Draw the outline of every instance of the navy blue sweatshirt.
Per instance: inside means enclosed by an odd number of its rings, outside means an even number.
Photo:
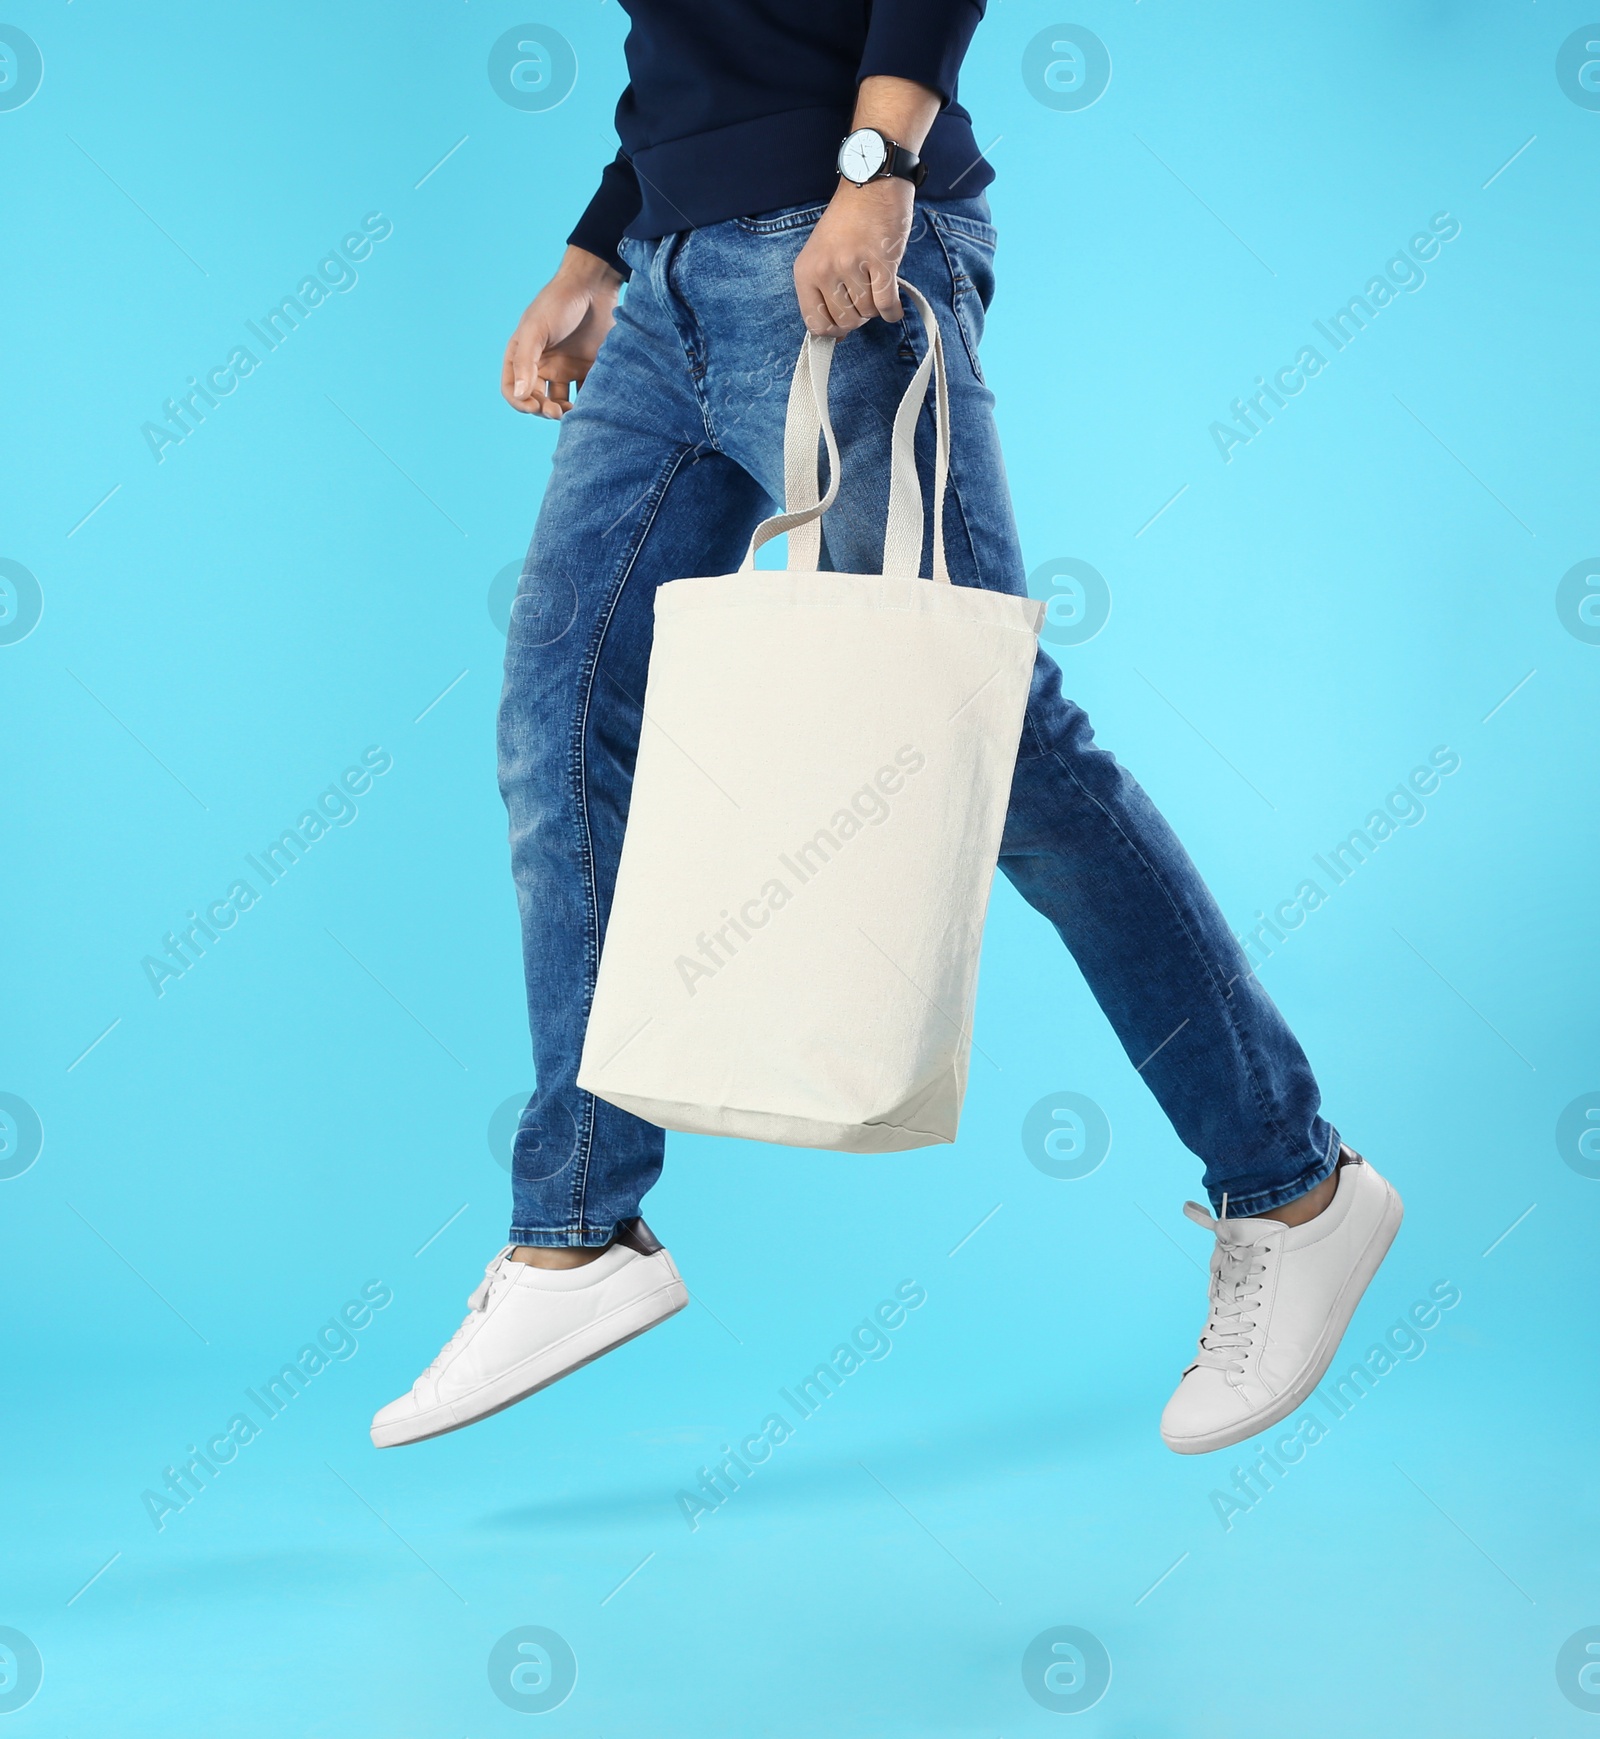
[[[955,102],[958,69],[983,11],[984,0],[620,0],[633,22],[624,47],[631,79],[615,112],[622,147],[569,240],[626,272],[615,251],[622,235],[648,238],[792,205],[829,199],[837,185],[836,150],[852,119],[860,79],[889,74],[936,90],[945,102],[920,152],[929,169],[921,198],[971,197],[993,179],[977,146],[968,114]]]

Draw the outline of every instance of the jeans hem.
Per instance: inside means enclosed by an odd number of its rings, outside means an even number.
[[[508,1241],[514,1245],[544,1248],[600,1248],[610,1243],[614,1237],[618,1221],[607,1227],[539,1228],[512,1226]]]
[[[1297,1199],[1331,1176],[1336,1167],[1341,1147],[1339,1132],[1330,1125],[1330,1138],[1327,1152],[1321,1159],[1314,1162],[1290,1183],[1241,1197],[1228,1193],[1228,1212],[1230,1218],[1252,1218]],[[1212,1205],[1214,1213],[1220,1206],[1220,1197],[1213,1197]]]

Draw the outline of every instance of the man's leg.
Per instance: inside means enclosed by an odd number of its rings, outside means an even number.
[[[1037,659],[1001,848],[1000,867],[1031,905],[1049,919],[1068,947],[1128,1055],[1184,1142],[1205,1163],[1204,1184],[1215,1206],[1227,1195],[1230,1216],[1260,1215],[1299,1201],[1330,1177],[1338,1155],[1338,1136],[1319,1114],[1320,1093],[1302,1047],[1252,971],[1208,888],[1175,834],[1131,774],[1096,743],[1088,716],[1062,694],[1060,669],[1042,648]],[[958,424],[954,478],[956,510],[946,525],[950,565],[955,581],[1021,593],[1026,580],[992,423],[966,392],[969,414]],[[1289,1218],[1323,1205],[1315,1196]]]
[[[1095,746],[1088,717],[1060,693],[1060,670],[1041,652],[1023,733],[1000,860],[1004,873],[1061,934],[1129,1056],[1187,1146],[1205,1161],[1205,1185],[1215,1205],[1227,1194],[1230,1216],[1260,1215],[1302,1197],[1331,1174],[1337,1156],[1338,1136],[1318,1114],[1320,1093],[1300,1045],[1250,969],[1214,900],[1178,840],[1137,783],[1110,753]]]
[[[1130,775],[1094,742],[1086,715],[1061,695],[1058,667],[1042,652],[1036,668],[1001,855],[1001,868],[1065,940],[1134,1063],[1185,1141],[1206,1163],[1206,1183],[1216,1201],[1228,1191],[1231,1214],[1257,1214],[1302,1197],[1334,1169],[1338,1137],[1318,1115],[1318,1087],[1295,1037],[1249,970],[1216,904],[1171,830]],[[919,214],[901,273],[927,294],[938,313],[950,377],[952,461],[945,520],[947,557],[953,582],[1016,594],[1025,591],[1025,575],[988,391],[978,370],[977,345],[993,274],[981,200]],[[887,499],[890,420],[925,342],[912,313],[903,329],[874,320],[838,344],[832,368],[831,413],[841,443],[843,490],[823,525],[829,566],[868,573],[881,567]],[[751,327],[800,332],[788,271],[810,228],[757,232],[724,224],[695,238],[690,295],[714,333],[722,327],[722,300],[737,294],[767,310]],[[730,449],[774,491],[781,489],[781,404],[768,401],[735,430]],[[925,480],[931,471],[932,419],[925,411],[919,430],[919,460]],[[718,345],[711,342],[711,384],[718,385]]]
[[[1299,1044],[1248,969],[1221,914],[1175,837],[1136,783],[1093,739],[1086,716],[1063,697],[1054,661],[1042,655],[1036,668],[1001,851],[1001,867],[1065,939],[1134,1063],[1189,1146],[1203,1159],[1213,1200],[1226,1197],[1226,1217],[1215,1221],[1191,1204],[1185,1212],[1214,1233],[1207,1317],[1194,1358],[1161,1414],[1162,1440],[1179,1453],[1203,1453],[1231,1445],[1291,1416],[1322,1380],[1358,1303],[1398,1231],[1403,1209],[1393,1187],[1346,1147],[1318,1114],[1319,1093]],[[986,299],[987,250],[981,226],[932,218],[931,228],[947,268],[925,247],[907,273],[925,289],[949,287],[935,305],[952,364],[953,494],[944,525],[955,582],[1021,593],[1025,579],[988,398],[978,371],[976,340]],[[846,501],[824,532],[836,566],[868,565],[884,509],[878,499]],[[880,399],[896,378],[887,346],[868,327],[855,358],[859,396]],[[876,468],[857,462],[854,475],[871,479]],[[845,453],[845,488],[850,488],[852,454]]]
[[[511,1405],[684,1309],[689,1297],[672,1259],[638,1217],[640,1201],[661,1168],[663,1132],[576,1089],[574,1081],[617,869],[636,753],[657,585],[681,576],[735,566],[767,499],[747,475],[708,444],[689,357],[667,295],[662,250],[633,243],[634,282],[573,410],[563,417],[551,476],[513,612],[500,717],[500,779],[508,810],[538,1084],[514,1142],[512,1245],[489,1261],[462,1325],[410,1388],[373,1417],[372,1440],[379,1448],[415,1442],[460,1428]]]
[[[512,1244],[524,1247],[597,1250],[631,1217],[662,1169],[663,1131],[575,1087],[575,1080],[628,809],[651,639],[655,588],[675,577],[734,569],[768,500],[745,472],[709,447],[680,337],[647,267],[638,271],[575,408],[562,419],[552,471],[513,609],[499,722],[500,786],[507,804],[537,1083],[514,1140]]]
[[[1062,697],[1054,662],[1039,660],[1002,845],[1002,867],[1067,940],[1134,1062],[1185,1140],[1205,1160],[1209,1188],[1229,1194],[1230,1217],[1215,1229],[1210,1315],[1197,1358],[1163,1415],[1163,1439],[1185,1453],[1222,1447],[1286,1416],[1316,1385],[1400,1221],[1399,1197],[1349,1150],[1340,1165],[1337,1136],[1318,1115],[1318,1092],[1298,1043],[1246,967],[1220,912],[1169,829],[1132,779],[1093,742],[1086,717]],[[817,213],[798,211],[695,233],[675,277],[711,436],[775,497],[782,488],[782,381],[800,334],[790,272]],[[977,344],[992,285],[991,240],[981,200],[922,210],[902,270],[933,301],[950,361],[954,457],[944,531],[955,582],[1020,594],[1025,581],[988,394],[979,371]],[[903,329],[872,321],[837,346],[831,399],[842,452],[843,492],[823,525],[828,565],[847,571],[880,571],[887,500],[889,422],[923,341],[913,317]],[[919,427],[919,464],[925,483],[931,470],[931,417]],[[1258,1306],[1270,1288],[1271,1320]]]
[[[1255,976],[1210,892],[1176,836],[1131,774],[1095,742],[1088,716],[1062,694],[1060,669],[1043,649],[1037,657],[999,865],[1026,899],[1052,922],[1079,966],[1127,1053],[1187,1146],[1205,1162],[1204,1183],[1215,1205],[1226,1195],[1230,1216],[1280,1213],[1287,1221],[1307,1217],[1325,1204],[1339,1148],[1337,1133],[1319,1116],[1320,1092],[1299,1042]],[[954,500],[945,518],[948,556],[954,581],[1020,594],[1027,584],[988,392],[979,375],[975,349],[990,284],[984,246],[959,225],[945,226],[931,226],[949,261],[955,288],[946,346],[951,364]]]
[[[1309,1217],[1327,1203],[1339,1150],[1338,1134],[1319,1114],[1320,1092],[1301,1046],[1255,975],[1205,883],[1171,828],[1130,773],[1096,743],[1087,714],[1062,694],[1060,668],[1042,647],[1037,657],[1001,847],[1000,867],[1026,899],[1056,926],[1132,1061],[1186,1145],[1205,1162],[1205,1189],[1233,1218],[1275,1213],[1291,1223]],[[988,289],[984,248],[962,229],[935,222],[957,286],[946,348],[951,360],[953,502],[945,517],[948,559],[954,581],[1019,594],[1027,585],[989,395],[979,375],[975,349]]]

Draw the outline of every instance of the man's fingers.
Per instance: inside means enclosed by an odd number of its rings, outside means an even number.
[[[880,316],[896,322],[903,317],[895,286],[894,270],[869,257],[846,264],[836,260],[810,260],[802,256],[795,275],[800,307],[808,329],[816,335],[842,337]]]
[[[517,387],[521,367],[509,347],[502,369],[501,389],[503,398],[515,409],[525,413],[537,408],[528,397],[519,395]]]
[[[834,324],[844,332],[855,330],[870,317],[870,313],[864,314],[852,296],[849,284],[841,277],[836,276],[824,283],[822,287],[825,301]]]
[[[863,324],[877,315],[870,270],[864,262],[855,269],[842,275],[841,287]]]
[[[542,377],[536,381],[540,415],[558,420],[572,409],[576,390],[582,385],[590,366],[587,358],[557,349],[545,351],[541,361]]]
[[[526,324],[519,326],[508,346],[502,384],[503,395],[517,410],[538,411],[541,394],[539,371],[544,362],[545,335],[540,328]]]
[[[520,412],[556,420],[567,413],[613,322],[616,289],[615,274],[606,274],[600,261],[591,259],[592,271],[579,265],[569,271],[567,263],[524,311],[507,346],[502,364],[501,391],[507,403]],[[581,262],[581,249],[568,251]]]
[[[905,317],[898,290],[897,276],[893,269],[884,266],[868,264],[868,270],[872,308],[877,316],[891,323],[898,323]]]
[[[536,408],[538,399],[542,396],[542,372],[545,366],[544,345],[539,339],[530,336],[520,347],[515,372],[514,392],[519,400]]]
[[[904,318],[893,271],[864,261],[857,271],[834,271],[797,281],[801,308],[809,330],[818,335],[841,337],[880,317],[895,323]]]
[[[837,324],[834,312],[829,305],[820,283],[810,273],[797,270],[795,277],[797,297],[802,317],[809,332],[817,336],[839,337],[844,335]]]

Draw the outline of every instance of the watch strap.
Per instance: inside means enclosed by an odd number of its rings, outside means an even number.
[[[890,149],[883,175],[905,179],[919,189],[927,178],[927,166],[917,154],[890,140]]]

